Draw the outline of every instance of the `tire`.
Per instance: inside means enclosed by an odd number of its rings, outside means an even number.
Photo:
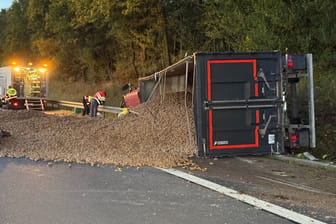
[[[10,133],[9,132],[0,130],[0,137],[9,137],[10,135]]]

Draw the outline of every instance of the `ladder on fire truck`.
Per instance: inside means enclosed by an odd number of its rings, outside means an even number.
[[[27,110],[35,110],[44,111],[45,109],[45,108],[44,104],[43,99],[39,98],[26,98],[25,101],[25,106]]]

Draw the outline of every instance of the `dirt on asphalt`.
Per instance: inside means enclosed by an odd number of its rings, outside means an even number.
[[[158,97],[147,103],[142,104],[133,110],[140,115],[130,114],[121,118],[91,118],[87,116],[73,115],[66,113],[45,113],[37,111],[14,110],[0,110],[1,129],[10,132],[12,136],[8,138],[2,138],[0,144],[0,157],[23,157],[36,160],[58,161],[94,164],[112,164],[122,166],[151,166],[164,167],[187,166],[191,163],[191,157],[196,153],[196,147],[194,141],[194,132],[190,101],[189,106],[185,106],[184,95],[167,95],[163,98]]]
[[[121,118],[93,118],[67,112],[12,111],[4,110],[0,111],[0,128],[11,133],[10,137],[0,138],[0,157],[27,158],[34,160],[42,160],[54,162],[85,163],[93,165],[139,166],[172,167],[179,167],[186,168],[188,172],[264,200],[330,223],[336,223],[336,170],[317,167],[303,166],[295,163],[278,160],[271,156],[204,159],[195,158],[196,146],[194,141],[195,131],[190,101],[185,105],[184,95],[167,95],[163,98],[156,98],[149,102],[140,105],[134,109],[140,115],[130,114]]]

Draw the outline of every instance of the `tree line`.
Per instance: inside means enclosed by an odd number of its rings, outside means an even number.
[[[241,1],[231,0],[120,0],[15,0],[10,8],[0,12],[0,57],[2,65],[8,63],[9,58],[19,58],[24,61],[46,59],[51,63],[55,77],[62,80],[103,81],[107,80],[136,78],[151,74],[181,59],[186,53],[190,54],[197,51],[258,51],[279,50],[284,51],[287,47],[291,53],[310,52],[314,54],[315,63],[321,68],[330,69],[336,66],[336,24],[336,3],[332,0],[245,0]]]

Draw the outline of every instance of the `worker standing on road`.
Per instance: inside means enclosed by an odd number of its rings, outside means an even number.
[[[106,99],[106,95],[105,91],[97,91],[93,96],[90,104],[90,115],[91,117],[95,117],[97,116],[98,108],[99,105],[103,105],[104,104]]]
[[[90,104],[92,100],[92,96],[83,96],[82,102],[83,104],[83,110],[82,114],[83,116],[85,115],[89,115],[90,113]]]

